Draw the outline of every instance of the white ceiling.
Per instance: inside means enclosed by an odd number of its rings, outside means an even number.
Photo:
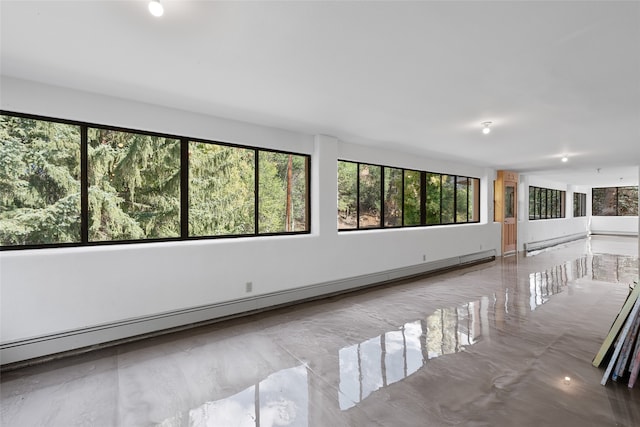
[[[637,185],[640,160],[640,1],[540,1],[306,2],[236,2],[164,0],[165,16],[156,19],[147,12],[146,1],[0,1],[1,24],[1,71],[4,75],[314,134],[330,134],[342,140],[484,166],[536,174],[583,185]],[[493,121],[493,132],[487,136],[480,134],[480,122]],[[569,155],[569,163],[560,163],[562,155]]]

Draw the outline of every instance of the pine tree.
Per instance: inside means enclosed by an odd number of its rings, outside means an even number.
[[[202,236],[250,234],[255,233],[255,159],[255,150],[205,143],[189,142],[189,235],[194,236]]]
[[[180,236],[180,140],[101,129],[90,128],[88,132],[89,139],[88,154],[89,200],[89,241],[149,239]]]
[[[4,246],[32,244],[42,244],[76,242],[80,242],[80,133],[79,126],[1,115],[0,138],[2,142],[0,149],[0,244]]]

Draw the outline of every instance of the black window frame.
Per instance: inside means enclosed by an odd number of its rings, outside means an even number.
[[[635,189],[637,194],[640,190],[640,186],[617,186],[615,187],[596,187],[592,188],[592,216],[628,216],[633,217],[639,215],[637,214],[640,210],[638,204],[638,198],[635,199],[636,207],[635,205],[636,215],[629,215],[620,213],[620,189]],[[615,214],[604,214],[600,212],[594,212],[596,205],[595,201],[596,193],[601,190],[605,191],[610,190],[614,190],[615,194]]]
[[[58,118],[46,116],[4,110],[0,110],[0,115],[76,126],[80,126],[80,159],[81,237],[79,242],[61,243],[47,243],[16,245],[0,245],[0,251],[36,249],[46,249],[72,247],[98,246],[120,244],[140,244],[158,242],[169,242],[199,240],[206,240],[249,237],[297,235],[311,234],[311,177],[312,173],[311,155],[302,153],[266,148],[255,147],[224,141],[220,141],[110,125]],[[88,172],[88,128],[101,129],[164,138],[180,140],[180,215],[179,236],[175,237],[152,238],[129,240],[89,241]],[[253,233],[245,234],[231,234],[207,236],[189,236],[189,225],[188,221],[189,209],[188,197],[189,191],[189,142],[207,143],[250,150],[254,150],[255,168],[255,210],[254,214],[255,228]],[[258,224],[259,173],[258,156],[261,151],[301,156],[305,158],[306,172],[306,206],[305,211],[306,229],[301,231],[291,231],[260,233]]]
[[[356,217],[358,219],[354,228],[343,228],[337,227],[339,232],[348,231],[357,231],[402,228],[468,224],[476,224],[481,222],[480,205],[480,178],[446,173],[426,171],[413,168],[408,168],[342,159],[337,159],[338,163],[341,162],[356,164]],[[359,222],[360,212],[360,165],[376,166],[381,168],[381,180],[380,197],[382,201],[381,219],[379,227],[361,227]],[[453,187],[454,197],[453,212],[454,218],[453,222],[442,223],[442,184],[440,186],[440,207],[439,211],[440,217],[439,223],[427,224],[426,206],[427,190],[426,192],[427,175],[439,175],[442,183],[442,176],[449,176],[453,178]],[[384,204],[384,182],[386,169],[394,169],[401,170],[403,179],[402,190],[402,211],[401,215],[403,219],[401,225],[386,226]],[[405,180],[406,172],[418,172],[420,175],[420,224],[415,224],[407,225],[404,220],[405,216]],[[457,189],[458,179],[465,180],[467,191],[466,190],[467,221],[457,221],[457,200],[458,194]],[[477,220],[470,219],[468,214],[469,208],[469,203],[473,203],[474,208],[477,212]],[[472,200],[469,192],[469,188],[477,189],[478,193]],[[473,185],[473,180],[477,181],[477,186]]]
[[[530,221],[552,219],[561,219],[566,218],[566,191],[534,186],[529,186],[529,201],[528,206],[529,214],[528,216]],[[532,205],[534,210],[531,210]]]

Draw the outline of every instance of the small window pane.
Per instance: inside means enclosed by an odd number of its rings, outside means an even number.
[[[442,175],[442,223],[445,224],[454,223],[455,221],[454,203],[455,193],[455,177],[447,175]]]
[[[617,215],[617,188],[614,187],[610,188],[594,188],[592,193],[593,201],[592,206],[593,216],[613,216]]]
[[[253,234],[255,229],[255,150],[244,149],[208,143],[189,142],[189,236],[209,236]]]
[[[468,210],[468,220],[471,222],[478,222],[480,219],[480,179],[476,178],[471,178],[469,184],[469,195],[468,199],[469,203]]]
[[[465,177],[456,177],[456,223],[464,223],[468,221],[468,179]]]
[[[529,187],[529,220],[531,220],[535,219],[535,194],[534,187]]]
[[[505,186],[505,198],[504,196],[505,204],[505,218],[514,218],[515,216],[516,205],[515,194],[515,187],[511,185]]]
[[[548,218],[547,213],[547,190],[543,188],[540,188],[541,207],[540,218],[544,219]]]
[[[359,164],[359,228],[372,228],[381,227],[381,167],[367,164]]]
[[[402,225],[402,194],[403,188],[402,173],[402,169],[385,167],[384,172],[384,217],[385,227],[394,227]]]
[[[33,245],[80,242],[80,127],[54,122],[0,115],[0,246]]]
[[[427,185],[426,192],[426,220],[427,224],[441,224],[441,174],[427,173],[426,184]]]
[[[413,170],[404,170],[404,226],[420,225],[421,221],[421,172]]]
[[[357,180],[358,176],[357,171],[357,163],[341,161],[338,161],[338,215],[337,219],[338,225],[338,229],[353,229],[357,228]]]
[[[89,241],[132,240],[176,237],[180,236],[180,140],[102,129],[88,128],[89,225]]]
[[[259,190],[258,195],[259,233],[295,232],[307,230],[307,156],[265,151],[259,151]]]

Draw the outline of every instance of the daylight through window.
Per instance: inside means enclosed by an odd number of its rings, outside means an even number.
[[[338,160],[338,207],[337,224],[339,230],[416,226],[479,222],[480,197],[480,180],[476,178],[435,173]]]
[[[210,141],[194,141],[187,138],[3,112],[0,116],[0,163],[0,248],[15,249],[67,245],[133,242],[267,234],[308,233],[310,229],[309,210],[310,155],[258,149]]]

